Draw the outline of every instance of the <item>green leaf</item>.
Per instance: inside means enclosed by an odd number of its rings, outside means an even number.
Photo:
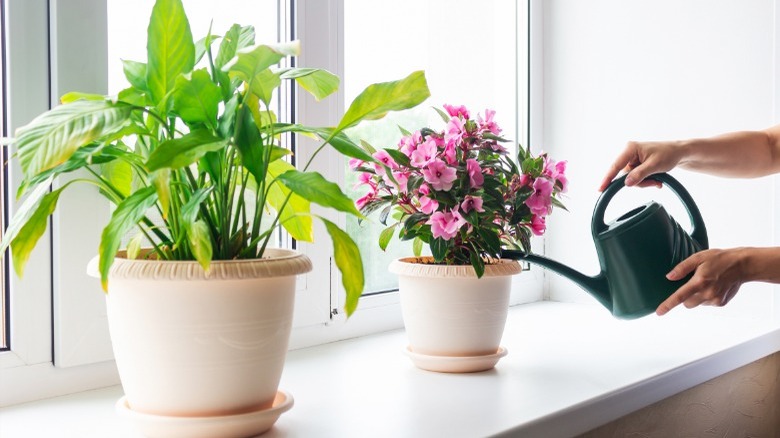
[[[45,180],[40,183],[27,197],[19,206],[16,211],[4,233],[0,242],[0,256],[4,254],[9,245],[16,237],[21,229],[27,222],[34,213],[48,192],[55,175],[51,175]]]
[[[126,255],[128,259],[132,260],[136,259],[140,253],[142,242],[144,238],[144,234],[139,232],[128,242],[126,250]]]
[[[272,208],[278,212],[280,223],[294,239],[298,241],[311,242],[314,240],[313,231],[313,225],[310,213],[310,202],[297,194],[291,192],[289,188],[273,180],[281,174],[295,169],[292,165],[282,160],[276,160],[269,163],[266,183],[268,187],[266,201]],[[289,194],[290,198],[285,207],[281,212],[280,209]]]
[[[385,148],[384,150],[389,154],[394,161],[400,165],[405,167],[409,167],[411,163],[409,157],[398,149]]]
[[[376,160],[364,149],[355,144],[347,135],[341,132],[333,135],[334,129],[329,127],[321,128],[314,128],[296,124],[275,124],[274,129],[277,134],[285,132],[294,132],[306,134],[313,134],[324,140],[329,140],[329,144],[341,154],[351,158],[356,158],[368,162],[375,162]]]
[[[477,278],[481,278],[484,274],[485,268],[484,261],[479,255],[476,251],[476,249],[469,252],[470,261],[475,271]]]
[[[380,233],[379,240],[379,245],[382,250],[385,251],[390,241],[391,241],[398,223],[390,226],[386,228]]]
[[[445,112],[441,109],[437,107],[433,107],[433,108],[439,115],[444,122],[447,123],[451,120],[451,118],[448,113]]]
[[[66,104],[74,102],[80,100],[88,100],[99,101],[106,100],[106,96],[101,95],[97,94],[77,92],[69,92],[60,97],[60,104]]]
[[[292,68],[285,71],[281,74],[281,79],[295,79],[298,84],[312,95],[318,101],[337,91],[339,86],[340,80],[337,76],[323,69],[307,68]]]
[[[199,263],[205,272],[209,273],[210,264],[212,257],[212,249],[211,236],[207,225],[202,219],[190,224],[185,223],[186,232],[190,248],[195,258]]]
[[[356,309],[364,287],[364,274],[362,260],[358,247],[349,235],[332,222],[320,217],[324,224],[333,242],[334,262],[342,274],[342,283],[345,289],[346,295],[345,309],[347,316],[350,316]]]
[[[413,252],[414,256],[418,257],[421,256],[422,252],[423,244],[424,243],[419,237],[415,237],[413,241]]]
[[[246,105],[241,105],[238,110],[237,119],[235,123],[238,127],[235,136],[235,144],[241,155],[241,160],[243,167],[247,169],[254,177],[256,181],[263,181],[265,177],[265,170],[266,166],[264,166],[265,158],[263,152],[263,147],[259,131],[254,121],[250,108]]]
[[[552,197],[550,198],[552,205],[553,205],[558,208],[560,208],[566,211],[568,211],[568,210],[562,202],[556,198]]]
[[[236,56],[223,66],[222,70],[227,72],[245,82],[250,83],[255,76],[263,71],[276,64],[282,59],[287,56],[297,56],[300,51],[300,44],[297,40],[291,43],[276,45],[259,45],[236,51]]]
[[[239,39],[241,31],[241,26],[237,24],[233,24],[229,30],[225,34],[220,44],[219,50],[216,57],[214,59],[214,66],[219,69],[220,69],[229,61],[234,57],[238,48]]]
[[[162,214],[162,219],[167,219],[169,211],[171,199],[170,173],[170,169],[164,168],[151,173],[150,176],[152,184],[157,193]]]
[[[441,238],[433,238],[430,243],[430,248],[434,259],[437,263],[443,261],[446,255],[447,251],[449,247],[449,242]]]
[[[13,240],[11,244],[11,250],[13,265],[17,276],[21,278],[30,255],[40,238],[44,234],[49,222],[49,216],[55,211],[59,196],[67,185],[57,190],[47,194],[42,198],[40,203]]]
[[[133,174],[132,166],[128,161],[115,159],[102,165],[101,172],[104,179],[105,179],[125,197],[129,196],[132,190]]]
[[[364,120],[374,120],[382,118],[390,111],[397,111],[411,108],[425,101],[430,95],[424,73],[418,70],[402,80],[369,85],[352,103],[341,120],[336,130],[340,131],[353,126]]]
[[[276,64],[286,56],[296,56],[300,50],[300,44],[297,40],[291,43],[271,46],[267,45],[261,45],[237,51],[236,56],[224,66],[221,70],[229,72],[231,78],[237,78],[247,83],[250,91],[261,99],[266,105],[270,105],[273,90],[277,88],[281,82],[279,75],[271,71],[269,67]]]
[[[189,24],[181,0],[157,0],[153,8],[148,30],[147,48],[148,58],[148,63],[146,79],[147,86],[155,103],[161,103],[166,95],[174,89],[176,78],[181,74],[190,72],[193,68],[195,60],[195,46]]]
[[[121,102],[114,103],[106,101],[80,100],[69,104],[61,105],[42,114],[26,125],[16,130],[16,142],[18,158],[26,177],[29,178],[36,174],[56,166],[68,160],[77,149],[121,129],[127,121],[132,111],[130,106]]]
[[[213,135],[206,130],[195,130],[179,138],[163,142],[151,153],[145,167],[150,171],[155,171],[164,168],[178,169],[193,164],[208,152],[220,150],[226,146],[226,141]]]
[[[147,210],[153,206],[157,200],[157,195],[154,187],[147,187],[137,191],[117,206],[102,234],[99,249],[99,269],[101,276],[101,282],[103,289],[107,292],[108,274],[121,244],[122,237],[144,217]]]
[[[485,244],[487,248],[486,248],[492,256],[496,256],[500,255],[501,247],[501,243],[499,238],[496,232],[490,229],[487,229],[483,227],[475,226],[475,228],[479,236]]]
[[[127,60],[123,60],[123,71],[128,81],[133,87],[143,91],[148,91],[147,84],[147,64],[140,62]]]
[[[90,164],[102,164],[116,159],[116,156],[106,154],[115,148],[103,148],[96,144],[92,144],[78,149],[66,162],[55,167],[42,172],[35,175],[31,178],[23,180],[17,192],[17,198],[21,198],[30,189],[47,180],[53,175],[55,176],[80,169]]]
[[[363,218],[362,214],[358,211],[353,202],[349,197],[345,195],[337,184],[328,181],[320,174],[316,172],[301,172],[297,170],[289,170],[278,177],[291,191],[312,202]]]
[[[216,129],[217,123],[218,105],[222,98],[220,88],[212,81],[208,72],[204,69],[198,69],[189,74],[179,76],[176,80],[176,86],[173,93],[173,109],[178,113],[182,120],[189,124],[204,123],[212,129]]]
[[[147,92],[146,92],[134,87],[129,87],[119,92],[117,96],[118,101],[141,107],[153,106],[153,104],[150,97]]]
[[[186,224],[192,224],[196,221],[200,206],[208,197],[214,187],[210,185],[210,187],[198,189],[186,203],[182,207],[181,214],[182,221]]]

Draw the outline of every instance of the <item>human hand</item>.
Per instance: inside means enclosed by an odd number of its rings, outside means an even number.
[[[738,249],[710,249],[696,253],[680,263],[667,274],[667,279],[674,281],[682,279],[690,273],[694,272],[693,277],[659,305],[656,311],[657,315],[664,315],[679,304],[684,304],[687,309],[702,305],[724,306],[735,296],[746,277],[744,267],[742,251]]]
[[[625,171],[628,175],[625,181],[625,186],[632,186],[637,185],[643,187],[650,186],[661,187],[662,183],[652,180],[645,181],[646,176],[671,170],[680,162],[682,155],[681,149],[678,142],[628,142],[624,149],[610,167],[598,190],[603,191],[621,170]]]

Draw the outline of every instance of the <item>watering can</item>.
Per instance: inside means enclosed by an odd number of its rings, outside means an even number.
[[[601,195],[595,206],[591,226],[600,266],[601,272],[592,278],[554,260],[538,255],[515,250],[502,250],[502,258],[524,260],[547,268],[573,281],[593,296],[617,318],[632,319],[652,313],[658,306],[689,279],[692,274],[680,281],[669,281],[665,275],[680,262],[697,252],[708,248],[707,232],[698,208],[685,188],[669,174],[661,173],[648,177],[669,187],[684,204],[693,226],[690,235],[667,213],[663,206],[653,201],[629,211],[608,224],[604,222],[604,213],[609,203],[616,193],[624,187],[625,176],[615,179]]]

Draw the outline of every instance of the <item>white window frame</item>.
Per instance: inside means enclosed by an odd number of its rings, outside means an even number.
[[[87,189],[77,193],[71,189],[61,200],[51,228],[32,255],[24,280],[9,273],[11,288],[11,350],[0,354],[0,406],[120,383],[111,353],[105,316],[105,301],[96,281],[85,275],[86,262],[94,256],[98,243],[99,233],[109,216],[109,204],[98,194]],[[105,93],[107,89],[106,0],[5,0],[9,26],[7,30],[8,130],[9,134],[58,102],[59,95],[72,90]],[[299,244],[298,249],[312,259],[316,270],[302,277],[298,289],[291,349],[403,327],[398,292],[363,297],[356,313],[347,321],[342,312],[344,297],[340,276],[331,259],[331,243],[323,226],[315,221],[317,244]],[[295,0],[291,11],[280,0],[280,39],[288,35],[289,16],[295,16],[294,26],[303,45],[298,65],[326,68],[343,78],[343,0]],[[304,93],[296,93],[297,118],[300,123],[325,126],[337,124],[344,110],[344,94],[340,92],[319,103]],[[541,270],[533,269],[514,278],[512,304],[541,300],[543,278]],[[345,160],[330,148],[325,148],[312,167],[330,180],[343,184]],[[14,193],[21,180],[18,163],[12,160],[9,171],[9,192]],[[518,107],[518,130],[528,142],[528,108]],[[346,216],[314,206],[314,211],[344,227]],[[525,82],[528,74],[527,56],[518,56],[518,80]],[[305,162],[314,145],[301,143],[297,151],[298,162]],[[518,55],[524,54],[528,35],[521,31],[517,36]],[[526,21],[528,9],[526,1],[519,1],[516,19]],[[9,201],[11,215],[19,203],[11,197]],[[527,90],[520,85],[518,95]]]
[[[84,309],[88,303],[74,300],[73,294],[86,293],[78,284],[67,286],[61,281],[68,281],[72,271],[84,273],[84,265],[78,267],[79,250],[88,250],[91,243],[85,242],[75,227],[84,227],[85,211],[74,217],[66,209],[52,219],[52,229],[43,236],[36,250],[32,252],[23,280],[9,272],[10,296],[10,351],[0,353],[0,406],[115,384],[118,380],[114,363],[109,361],[68,368],[54,366],[55,359],[60,353],[64,363],[68,364],[67,350],[61,348],[79,344],[93,348],[98,347],[89,336],[67,338],[71,324],[80,322],[78,313],[58,318],[63,300],[59,300],[60,292],[79,309]],[[66,71],[67,67],[56,64],[58,47],[50,47],[50,35],[72,31],[82,36],[95,26],[88,13],[74,16],[73,29],[57,29],[59,23],[66,19],[70,8],[88,11],[100,4],[94,0],[6,0],[7,81],[8,87],[6,120],[9,134],[52,106],[52,94],[59,93],[58,84],[67,84],[67,75],[58,75],[58,71]],[[23,177],[17,161],[11,160],[8,170],[9,190],[9,214],[13,215],[20,203],[13,197]],[[87,212],[90,216],[97,215],[93,204]],[[102,302],[101,294],[92,297],[93,302]],[[94,66],[82,65],[85,71]],[[75,338],[77,343],[65,344]]]

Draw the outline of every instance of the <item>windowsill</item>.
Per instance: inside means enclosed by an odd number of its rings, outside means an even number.
[[[769,321],[718,317],[717,312],[680,309],[663,318],[652,316],[634,321],[617,321],[598,306],[544,302],[511,308],[503,343],[510,353],[492,371],[473,374],[437,374],[416,369],[402,353],[406,343],[405,333],[400,330],[290,352],[280,387],[295,396],[295,406],[282,416],[266,437],[338,436],[342,437],[374,435],[411,437],[512,435],[553,437],[576,435],[780,350],[780,326]],[[32,436],[135,437],[112,409],[122,392],[119,386],[0,409],[0,437]]]

